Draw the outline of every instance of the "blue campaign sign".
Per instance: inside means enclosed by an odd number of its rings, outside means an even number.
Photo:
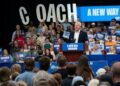
[[[77,14],[80,19],[81,22],[89,22],[104,21],[112,21],[110,20],[114,18],[118,21],[120,21],[120,6],[84,6],[82,7],[77,7]]]
[[[54,46],[53,47],[55,52],[57,52],[59,50],[60,46],[59,44],[54,44]]]
[[[68,38],[69,39],[70,32],[66,31],[64,31],[63,36],[64,38]]]
[[[120,54],[120,45],[117,45],[116,48],[116,53],[119,54]]]
[[[84,49],[83,43],[63,43],[62,46],[62,50],[65,51],[77,50],[78,51],[83,51]]]
[[[115,31],[115,32],[117,36],[120,36],[120,29],[118,30]]]
[[[11,62],[10,56],[6,56],[4,57],[0,57],[0,63],[6,63],[7,61],[7,63]]]

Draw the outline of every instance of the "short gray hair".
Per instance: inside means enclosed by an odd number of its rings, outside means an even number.
[[[75,25],[80,25],[81,27],[81,22],[75,22]]]
[[[45,71],[41,70],[33,77],[33,83],[32,81],[33,85],[34,86],[49,86],[49,82],[52,76]]]

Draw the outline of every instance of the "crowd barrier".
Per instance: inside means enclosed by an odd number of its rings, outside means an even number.
[[[91,61],[107,61],[108,62],[108,66],[110,66],[111,67],[114,62],[119,61],[120,61],[120,55],[118,54],[114,55],[88,55],[88,60]]]

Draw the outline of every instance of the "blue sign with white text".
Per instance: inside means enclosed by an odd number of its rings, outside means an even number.
[[[74,50],[79,51],[83,51],[84,49],[83,43],[63,43],[62,46],[62,50],[65,51],[69,51]]]
[[[118,21],[120,21],[120,6],[85,6],[83,7],[77,7],[77,14],[80,19],[81,22],[89,22],[104,21],[112,21],[110,20],[114,18]]]
[[[116,53],[119,54],[120,54],[120,45],[117,45],[116,48]]]
[[[4,57],[0,57],[0,63],[10,63],[11,61],[10,56],[6,56]]]
[[[115,32],[117,36],[120,36],[120,30],[116,30]]]

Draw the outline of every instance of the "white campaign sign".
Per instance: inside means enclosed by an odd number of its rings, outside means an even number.
[[[44,22],[42,21],[51,22],[56,22],[58,19],[58,22],[64,22],[67,18],[68,15],[68,22],[71,22],[73,19],[74,22],[77,21],[77,8],[75,3],[73,4],[67,4],[67,10],[63,4],[58,4],[55,8],[55,5],[53,4],[49,4],[48,12],[46,9],[44,5],[45,4],[38,4],[36,7],[36,15],[39,22]],[[24,25],[26,25],[30,22],[30,18],[28,14],[28,12],[25,7],[24,8],[23,6],[19,8],[19,13],[21,20]],[[57,16],[57,20],[56,18]]]

